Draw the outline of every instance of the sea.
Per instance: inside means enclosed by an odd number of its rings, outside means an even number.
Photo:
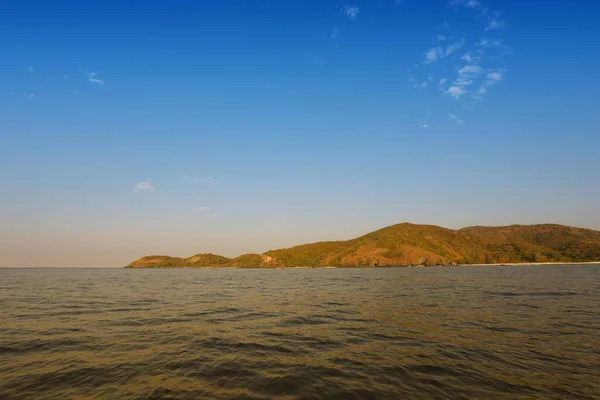
[[[536,266],[310,269],[0,269],[0,399],[430,399],[600,399],[600,265],[548,265]]]

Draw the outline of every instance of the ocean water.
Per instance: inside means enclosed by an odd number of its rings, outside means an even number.
[[[600,399],[600,265],[562,265],[531,267],[454,267],[355,269],[172,269],[0,269],[0,399],[386,399]]]

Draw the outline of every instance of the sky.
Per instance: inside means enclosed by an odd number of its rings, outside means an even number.
[[[5,0],[0,7],[0,267],[121,266],[148,253],[186,256],[206,252],[232,256],[324,240],[348,239],[399,222],[433,224],[455,229],[472,225],[558,223],[600,230],[600,114],[597,110],[600,87],[600,24],[600,1],[382,0],[342,2],[325,0],[121,1]]]

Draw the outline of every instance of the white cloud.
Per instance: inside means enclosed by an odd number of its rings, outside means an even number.
[[[427,87],[433,78],[430,74],[427,78],[427,79],[420,83],[416,82],[415,81],[412,77],[408,79],[408,81],[413,83],[413,86],[417,88],[422,88]]]
[[[469,92],[461,86],[452,86],[445,91],[444,90],[444,94],[449,95],[453,97],[458,100],[463,95]]]
[[[466,65],[458,70],[458,77],[452,82],[452,86],[446,91],[444,93],[452,96],[458,99],[463,95],[467,93],[466,87],[471,85],[484,73],[484,69],[478,65]]]
[[[31,66],[28,66],[27,68],[27,72],[28,71],[32,73],[35,73],[35,69]]]
[[[211,207],[205,206],[200,206],[202,207],[198,207],[194,208],[194,211],[199,214],[203,214],[211,210]]]
[[[354,5],[345,5],[343,9],[342,10],[343,13],[348,16],[351,20],[355,20],[358,16],[360,10],[358,6]]]
[[[506,24],[501,18],[503,13],[500,11],[494,11],[487,8],[483,6],[479,0],[451,0],[449,5],[458,6],[464,6],[478,11],[477,19],[483,19],[486,23],[484,31],[498,30],[502,30],[506,29]]]
[[[446,57],[450,55],[459,49],[464,45],[465,41],[465,39],[461,39],[461,40],[450,45],[446,47],[445,55]]]
[[[451,2],[450,0],[450,5],[454,6],[458,6],[461,5],[470,8],[479,8],[480,4],[478,0],[452,0]]]
[[[467,52],[469,53],[465,53],[461,58],[462,60],[467,62],[468,63],[474,63],[478,61],[480,59],[472,54],[473,53]]]
[[[492,30],[502,30],[506,28],[506,24],[503,21],[495,19],[493,19],[489,21],[488,25],[484,29],[486,32]]]
[[[487,93],[489,88],[504,79],[502,70],[492,70],[484,68],[490,60],[496,59],[508,53],[511,49],[503,43],[502,39],[483,38],[479,41],[469,42],[466,51],[467,43],[467,35],[457,41],[451,42],[446,30],[439,27],[436,36],[437,44],[426,51],[420,64],[431,64],[438,63],[446,65],[451,60],[456,60],[460,59],[459,64],[455,66],[456,75],[453,77],[440,79],[437,84],[438,89],[444,94],[452,97],[464,103],[463,95],[471,103],[475,100],[481,100],[483,95]],[[447,0],[451,6],[471,9],[469,13],[473,15],[476,21],[481,22],[481,31],[501,30],[506,28],[502,12],[486,7],[483,0]],[[417,88],[427,86],[427,84],[413,81],[413,86]],[[463,124],[462,118],[455,117],[457,124]],[[450,26],[446,22],[445,27]],[[433,68],[436,64],[428,68]]]
[[[462,78],[459,78],[454,81],[453,80],[453,85],[458,86],[468,86],[472,84],[473,82],[473,80],[468,79],[464,78],[460,77]]]
[[[144,191],[153,191],[156,189],[155,188],[149,180],[145,181],[142,181],[137,183],[133,188],[135,192]]]
[[[463,46],[465,42],[465,39],[461,39],[461,40],[445,47],[445,49],[439,46],[431,48],[425,53],[425,58],[423,62],[425,64],[429,64],[445,58],[449,56],[455,52]]]
[[[494,72],[487,74],[487,78],[491,81],[493,81],[497,82],[502,80],[503,78],[503,77],[500,73]]]
[[[484,96],[488,93],[488,89],[503,80],[503,76],[501,73],[497,72],[492,72],[487,74],[485,82],[483,83],[476,93],[476,95],[480,96]]]
[[[89,72],[91,73],[88,73],[88,78],[89,82],[94,83],[105,85],[105,82],[97,77],[97,73],[93,72]]]
[[[487,48],[492,47],[498,47],[502,46],[502,42],[499,40],[495,40],[483,39],[476,43],[475,42],[475,46],[479,47],[483,47]]]
[[[183,180],[195,182],[202,182],[211,183],[215,182],[215,179],[212,177],[199,178],[197,177],[185,176],[181,178],[183,179]]]
[[[99,78],[97,73],[95,72],[89,72],[82,70],[84,69],[79,68],[78,70],[85,75],[90,83],[100,84],[103,85],[105,84],[104,80],[103,80]]]
[[[37,97],[36,94],[30,94],[25,97],[29,98],[35,98]]]
[[[481,74],[484,72],[483,68],[477,65],[469,65],[462,67],[458,72],[459,75],[464,78],[476,76]]]
[[[442,53],[442,49],[439,47],[435,47],[428,50],[425,55],[425,59],[424,62],[427,63],[431,63],[437,61]]]
[[[426,123],[421,125],[420,124],[420,128],[427,129],[429,129],[429,125]]]
[[[458,125],[462,125],[464,121],[458,116],[452,113],[451,113],[447,115],[449,116],[448,117],[454,120],[455,120],[456,124]]]

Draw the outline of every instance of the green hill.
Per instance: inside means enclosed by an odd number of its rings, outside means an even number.
[[[147,256],[133,262],[127,267],[152,267],[159,268],[182,267],[255,267],[265,268],[282,267],[306,267],[339,266],[348,267],[473,264],[539,262],[579,262],[600,260],[600,231],[551,224],[533,225],[515,225],[500,227],[485,227],[477,226],[454,230],[431,225],[420,225],[403,223],[384,228],[351,240],[321,242],[297,246],[290,248],[269,251],[263,254],[247,254],[232,259],[212,254],[200,254],[187,258],[180,258],[164,256]]]

